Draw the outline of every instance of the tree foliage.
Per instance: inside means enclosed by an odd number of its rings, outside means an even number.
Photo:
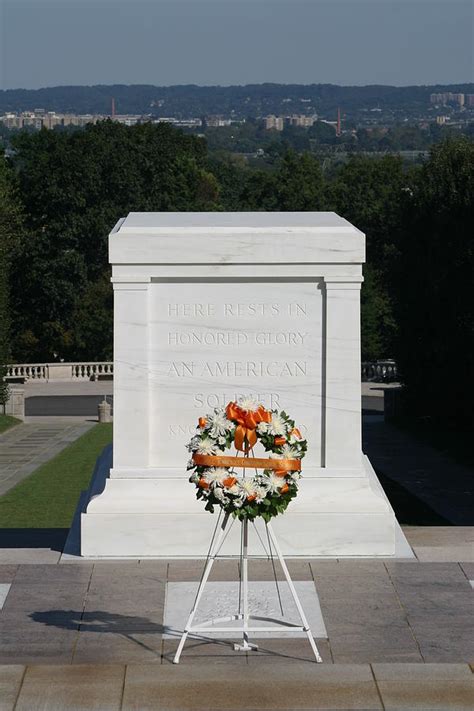
[[[367,255],[362,293],[362,355],[366,360],[397,356],[413,409],[437,417],[456,414],[458,421],[472,422],[474,355],[474,300],[471,293],[474,274],[474,254],[472,232],[474,204],[474,143],[468,137],[441,142],[424,165],[408,169],[398,157],[369,158],[357,155],[330,174],[324,174],[314,154],[296,152],[279,139],[268,160],[252,162],[222,151],[209,154],[204,141],[163,124],[129,127],[105,121],[82,131],[18,133],[14,140],[13,173],[4,163],[0,167],[0,247],[3,257],[0,267],[0,363],[12,356],[15,360],[30,361],[110,359],[112,355],[112,297],[107,256],[107,236],[116,221],[131,211],[208,210],[303,211],[334,210],[366,233]],[[7,269],[10,273],[11,309],[15,329],[9,350]]]
[[[83,338],[88,328],[76,319],[96,317],[96,312],[87,315],[80,303],[96,288],[104,298],[103,276],[107,266],[107,237],[113,225],[130,211],[183,211],[213,209],[217,208],[218,188],[216,178],[205,169],[206,147],[202,140],[186,135],[166,124],[143,124],[131,128],[107,121],[73,133],[42,131],[35,134],[18,134],[15,138],[15,163],[28,226],[28,233],[16,252],[13,283],[15,287],[14,312],[19,328],[13,345],[16,357],[49,361],[56,357],[73,358],[88,350],[98,356],[111,349],[100,346],[93,336],[111,332],[110,328],[89,330],[88,337],[93,339],[86,344]]]
[[[10,266],[12,254],[21,235],[22,227],[22,218],[20,208],[15,190],[13,177],[4,159],[0,157],[0,405],[4,407],[9,395],[9,389],[5,378],[7,365],[11,356],[11,325],[10,302]]]
[[[454,422],[461,428],[472,428],[474,421],[474,303],[472,291],[474,280],[474,143],[462,138],[455,141],[446,141],[433,149],[431,157],[418,174],[404,217],[403,239],[401,244],[398,277],[400,285],[397,302],[397,316],[400,332],[396,351],[412,412]]]
[[[397,287],[393,277],[399,255],[400,223],[404,203],[412,181],[412,174],[406,171],[400,158],[391,156],[374,159],[357,156],[350,159],[337,173],[334,179],[327,187],[327,206],[344,217],[366,234],[367,263],[364,268],[365,283],[362,294],[362,355],[364,359],[387,357],[392,353],[396,336],[396,322],[393,312],[394,291]]]

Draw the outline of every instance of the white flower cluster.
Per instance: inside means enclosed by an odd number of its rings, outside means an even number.
[[[191,441],[188,443],[187,448],[190,453],[195,453],[206,455],[213,455],[222,452],[226,445],[228,433],[236,427],[233,422],[227,419],[224,408],[219,409],[215,409],[213,413],[207,416],[205,424],[199,428],[198,433],[192,437]],[[194,466],[191,459],[188,463],[188,469]]]
[[[191,483],[200,484],[203,498],[208,499],[212,494],[220,504],[230,508],[239,509],[249,500],[259,504],[270,494],[278,493],[283,486],[290,482],[295,482],[302,476],[297,472],[290,472],[286,478],[277,475],[271,470],[265,470],[262,474],[258,474],[253,477],[238,477],[225,468],[209,468],[200,474],[193,473],[190,478]]]
[[[279,413],[273,412],[270,423],[261,422],[257,427],[257,432],[260,434],[270,434],[274,436],[288,436],[292,426],[288,424]]]

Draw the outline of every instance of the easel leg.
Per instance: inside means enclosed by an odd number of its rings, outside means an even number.
[[[317,662],[321,664],[322,660],[312,634],[303,609],[300,602],[286,564],[281,552],[279,545],[270,523],[266,523],[267,529],[274,546],[278,558],[288,584],[299,614],[303,624],[304,630],[307,636]]]
[[[258,650],[258,645],[249,643],[248,629],[249,621],[248,592],[248,521],[246,517],[242,522],[242,532],[243,540],[241,560],[242,596],[243,600],[243,643],[240,645],[234,644],[235,651]]]
[[[229,519],[230,514],[225,514],[218,537],[217,538],[211,548],[205,569],[200,583],[198,589],[194,603],[190,613],[173,660],[173,663],[178,664],[180,657],[183,648],[189,633],[189,629],[192,625],[204,588],[209,576],[225,532]]]

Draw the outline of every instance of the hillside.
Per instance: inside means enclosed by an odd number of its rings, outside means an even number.
[[[117,113],[152,114],[158,116],[174,116],[178,118],[216,114],[234,115],[239,118],[269,114],[279,114],[315,112],[322,114],[333,112],[340,105],[347,111],[377,107],[384,109],[401,108],[411,111],[427,107],[431,93],[444,91],[474,93],[474,84],[467,84],[399,87],[371,85],[367,86],[340,86],[328,84],[293,85],[275,84],[262,84],[239,86],[204,86],[189,85],[161,87],[150,85],[132,85],[60,86],[35,90],[17,89],[0,91],[0,113],[25,111],[40,108],[60,112],[109,114],[111,109],[111,97],[115,98]]]

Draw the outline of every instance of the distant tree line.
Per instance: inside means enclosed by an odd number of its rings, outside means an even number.
[[[300,109],[311,106],[321,112],[334,111],[341,105],[348,111],[376,107],[387,109],[417,110],[428,106],[431,93],[449,92],[474,93],[474,83],[451,85],[416,86],[400,87],[379,85],[359,86],[341,86],[329,84],[281,84],[265,83],[239,86],[215,86],[205,87],[193,85],[168,86],[136,85],[59,86],[34,90],[12,89],[0,91],[0,114],[9,111],[32,110],[39,107],[60,112],[110,114],[112,96],[120,113],[142,114],[151,113],[157,116],[169,116],[184,117],[217,114],[234,115],[241,118],[272,113],[300,113]]]
[[[413,406],[428,414],[459,416],[464,423],[473,422],[472,403],[474,392],[474,300],[471,293],[474,274],[474,143],[465,137],[441,142],[432,148],[431,156],[423,165],[407,168],[399,157],[366,158],[358,155],[326,175],[314,154],[287,149],[261,168],[251,166],[240,157],[224,152],[208,153],[205,139],[185,134],[167,124],[144,124],[129,128],[106,120],[83,131],[20,133],[13,138],[14,155],[0,164],[0,250],[4,257],[0,271],[0,364],[10,358],[18,362],[49,362],[59,358],[67,360],[99,360],[112,358],[112,293],[107,255],[107,235],[117,220],[131,211],[277,210],[286,211],[333,210],[355,224],[367,236],[367,260],[362,297],[362,354],[364,359],[396,357]]]
[[[375,127],[370,129],[360,128],[345,132],[341,136],[337,136],[335,126],[318,120],[309,129],[288,125],[282,131],[266,130],[261,120],[249,119],[244,123],[215,128],[207,128],[204,133],[210,152],[221,151],[249,154],[261,149],[265,153],[260,158],[261,163],[282,155],[289,149],[299,152],[327,153],[327,149],[337,149],[347,153],[370,152],[393,153],[401,151],[426,151],[435,143],[439,143],[442,139],[464,134],[474,138],[474,121],[461,129],[447,125],[440,126],[434,123],[425,128],[421,128],[417,125],[403,124],[396,124],[387,129],[382,127]],[[345,127],[350,128],[345,121]]]

